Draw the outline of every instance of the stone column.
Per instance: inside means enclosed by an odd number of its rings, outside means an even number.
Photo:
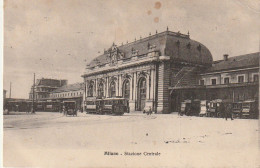
[[[155,80],[154,75],[154,69],[152,69],[151,72],[151,85],[150,92],[151,90],[150,95],[150,99],[154,101],[154,88],[155,90],[154,85]]]
[[[147,73],[146,78],[146,100],[149,100],[150,87],[149,86],[149,76]]]
[[[87,110],[85,108],[86,99],[87,95],[87,81],[85,78],[84,83],[84,88],[83,93],[82,97],[83,95],[82,101],[82,105],[83,111]]]
[[[87,98],[88,94],[88,85],[89,81],[88,83],[87,79],[85,79],[85,100]]]
[[[109,97],[109,77],[106,77],[106,97]]]
[[[133,90],[132,86],[133,82],[133,75],[129,80],[130,90],[130,94],[129,101],[133,100],[133,93],[132,95]]]
[[[131,85],[130,89],[131,91],[131,95],[132,95],[129,101],[130,112],[131,112],[135,111],[135,107],[136,95],[136,75],[135,71],[132,75]]]
[[[95,94],[94,94],[97,98],[97,93],[98,87],[97,82],[98,84],[97,79],[95,79]]]
[[[152,84],[150,69],[146,77],[146,100],[145,109],[149,109],[149,108],[153,109],[153,102],[151,98],[151,89],[152,91],[151,86],[151,82]]]
[[[122,74],[120,74],[119,77],[119,87],[117,88],[119,88],[118,92],[118,96],[122,96]]]
[[[117,75],[116,86],[116,96],[119,96],[119,75]]]

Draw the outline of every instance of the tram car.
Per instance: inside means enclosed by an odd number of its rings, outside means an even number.
[[[124,98],[120,98],[116,97],[117,98],[106,98],[100,99],[92,98],[87,100],[86,103],[86,111],[87,113],[102,114],[100,115],[107,114],[118,115],[122,115],[125,113],[129,113],[129,109],[128,100]]]
[[[192,116],[199,116],[200,110],[200,100],[199,99],[195,99],[191,101],[191,109],[187,115]]]
[[[123,115],[124,113],[128,113],[129,111],[129,109],[127,101],[125,98],[105,98],[107,99],[103,99],[103,105],[101,109],[103,115],[104,114],[108,114],[119,115]]]
[[[219,110],[220,105],[222,102],[222,100],[220,99],[215,99],[217,100],[213,100],[209,102],[209,108],[207,114],[208,117],[216,117],[220,116],[220,108]]]
[[[86,113],[90,113],[88,114],[95,113],[93,114],[99,113],[100,109],[100,101],[102,101],[102,99],[97,99],[94,97],[92,98],[87,98],[86,103]]]
[[[206,116],[208,110],[208,106],[207,103],[209,103],[205,100],[201,100],[200,105],[200,109],[199,116],[201,117]]]
[[[258,101],[254,100],[247,100],[243,102],[242,105],[242,110],[241,117],[244,118],[258,119],[259,117]]]
[[[35,108],[35,110],[38,111],[43,111],[41,112],[45,111],[45,109],[46,103],[44,102],[35,102],[35,106],[34,104]]]
[[[23,112],[28,112],[26,111],[30,110],[28,105],[29,103],[25,101],[21,101],[17,100],[19,101],[13,100],[15,101],[10,101],[6,102],[5,107],[5,109],[9,110],[8,111]]]
[[[242,103],[244,102],[239,101],[241,102],[234,102],[232,103],[233,109],[232,110],[232,114],[234,118],[241,118],[242,116]]]
[[[60,110],[60,103],[58,102],[47,102],[45,107],[45,111],[50,112],[59,112]]]
[[[185,114],[186,115],[190,113],[191,107],[191,100],[186,100],[182,102],[181,103],[181,109],[179,115],[181,115],[181,116]]]

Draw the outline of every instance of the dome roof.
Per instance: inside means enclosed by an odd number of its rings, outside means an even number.
[[[154,50],[152,51],[158,51],[160,55],[169,56],[171,57],[171,59],[177,62],[184,62],[197,64],[204,65],[211,65],[213,61],[212,56],[209,50],[202,44],[189,38],[189,35],[185,35],[178,32],[178,33],[167,31],[160,33],[138,40],[134,42],[123,45],[117,47],[118,51],[123,55],[122,59],[128,59],[133,57],[133,50],[139,55],[144,55],[150,52],[152,47]],[[104,52],[104,54],[99,56],[90,62],[89,66],[92,67],[98,65],[102,65],[110,62],[109,54],[114,44],[111,48]]]

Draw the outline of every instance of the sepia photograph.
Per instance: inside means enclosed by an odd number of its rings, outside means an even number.
[[[2,12],[2,83],[3,94],[2,103],[2,140],[1,167],[68,167],[107,168],[255,168],[260,167],[259,154],[260,145],[259,134],[259,69],[260,47],[260,0],[104,0],[2,0]]]

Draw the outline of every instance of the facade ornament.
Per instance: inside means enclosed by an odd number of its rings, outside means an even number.
[[[148,74],[147,72],[142,71],[138,74],[138,78],[145,77],[146,78]]]
[[[132,76],[127,73],[125,73],[125,75],[124,73],[122,77],[125,79],[130,79],[131,77]]]
[[[109,51],[110,51],[109,54],[110,61],[110,65],[114,65],[117,64],[118,60],[123,59],[124,57],[124,53],[119,50],[117,46],[113,43],[113,44]]]
[[[139,51],[134,49],[133,47],[132,50],[132,56],[137,56],[139,52]]]
[[[116,82],[117,81],[117,77],[113,76],[110,78],[111,83],[112,81]]]
[[[151,45],[149,42],[148,44],[148,48],[149,52],[151,52],[155,50],[156,49],[156,45]]]

